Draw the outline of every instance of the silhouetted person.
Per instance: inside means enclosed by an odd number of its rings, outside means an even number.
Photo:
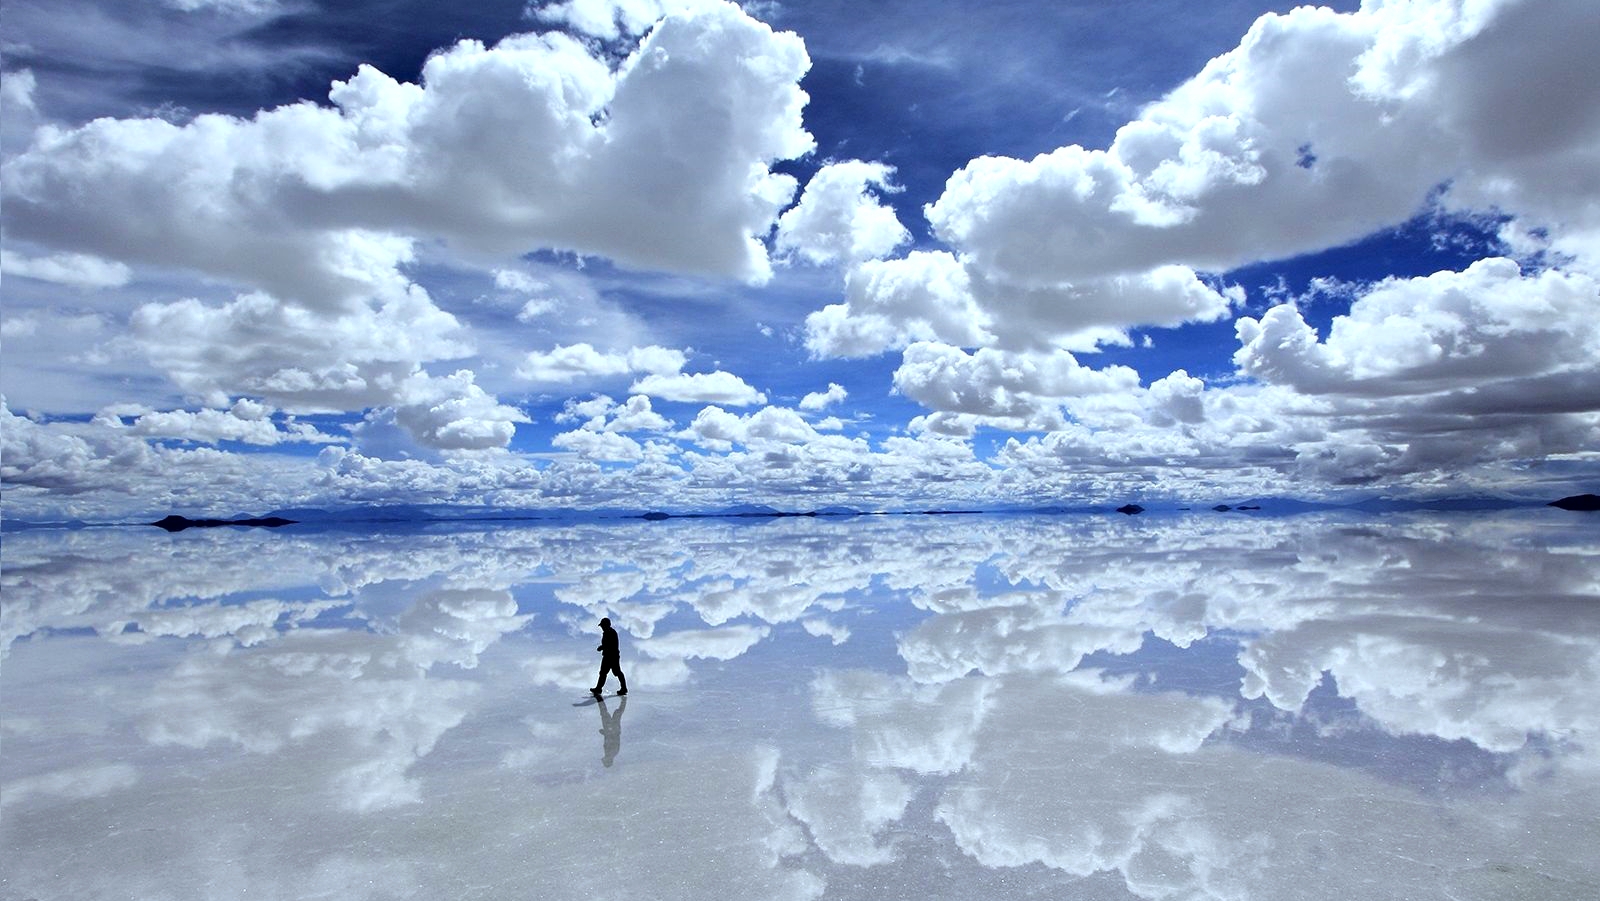
[[[615,673],[619,683],[619,695],[627,695],[626,679],[620,668],[620,656],[617,633],[611,626],[610,618],[602,618],[599,623],[602,630],[601,644],[596,649],[602,654],[597,683],[590,693],[600,698],[608,673]]]
[[[615,715],[610,713],[603,698],[597,706],[600,712],[601,722],[600,732],[603,736],[603,765],[610,768],[620,750],[621,742],[621,719],[626,707],[626,698],[622,697]]]

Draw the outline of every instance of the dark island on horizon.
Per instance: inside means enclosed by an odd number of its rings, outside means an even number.
[[[1573,511],[1600,511],[1600,495],[1590,494],[1582,494],[1563,498],[1547,505]]]
[[[191,519],[180,515],[172,514],[150,524],[171,532],[176,532],[191,528],[209,528],[227,526],[277,528],[282,526],[296,524],[297,521],[276,516],[270,516],[261,518],[219,519]]]

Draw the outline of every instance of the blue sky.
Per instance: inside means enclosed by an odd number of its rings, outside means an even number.
[[[1548,498],[1592,489],[1600,451],[1600,282],[1600,23],[1579,0],[1410,0],[1294,9],[1287,3],[806,3],[622,0],[454,5],[200,0],[139,4],[19,1],[7,5],[3,93],[3,485],[6,516],[92,518],[399,502],[528,507],[906,506],[1487,494]]]

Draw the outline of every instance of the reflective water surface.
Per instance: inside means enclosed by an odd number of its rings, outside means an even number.
[[[1596,899],[1600,884],[1600,520],[1554,511],[1449,516],[888,517],[556,525],[383,532],[135,529],[11,533],[4,537],[0,680],[0,899],[779,898]],[[591,700],[601,615],[617,624],[630,695]]]

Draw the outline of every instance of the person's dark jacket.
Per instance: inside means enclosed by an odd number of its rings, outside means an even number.
[[[603,660],[610,661],[619,660],[620,656],[617,631],[609,626],[604,626],[602,636],[601,643],[597,650],[601,652]]]

